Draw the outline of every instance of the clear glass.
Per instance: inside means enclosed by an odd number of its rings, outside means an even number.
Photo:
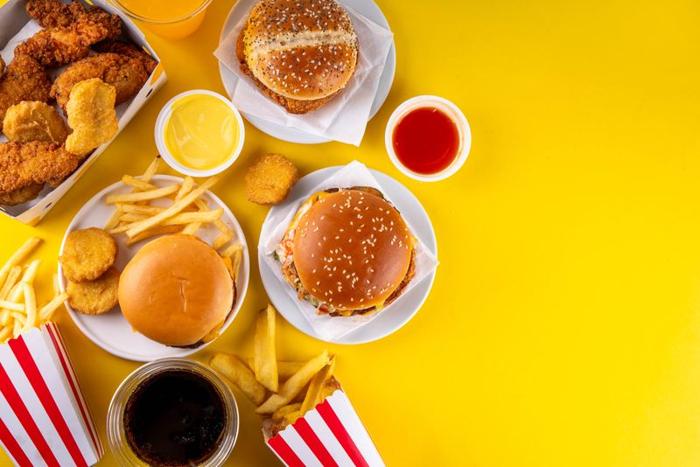
[[[148,378],[164,371],[175,370],[187,370],[202,376],[212,384],[219,392],[224,402],[227,421],[219,448],[205,461],[199,465],[208,467],[222,465],[230,455],[235,445],[238,436],[239,424],[239,414],[235,398],[229,387],[215,372],[204,365],[192,360],[173,358],[159,360],[143,365],[129,375],[116,390],[109,407],[107,418],[107,435],[109,448],[120,466],[148,466],[145,462],[138,458],[129,446],[126,437],[124,422],[124,414],[127,401],[139,384]]]
[[[183,16],[165,19],[150,18],[137,13],[125,5],[123,1],[117,0],[111,0],[109,1],[122,11],[133,20],[147,28],[162,37],[170,39],[180,39],[188,36],[195,32],[201,25],[204,19],[207,7],[211,4],[212,0],[202,0],[201,4],[195,8],[189,13]]]

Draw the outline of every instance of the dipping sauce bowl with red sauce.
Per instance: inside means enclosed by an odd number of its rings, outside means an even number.
[[[471,145],[471,134],[469,124],[460,109],[454,103],[437,96],[424,95],[415,97],[404,102],[393,112],[387,124],[385,136],[386,149],[394,165],[407,176],[422,181],[436,181],[445,179],[458,171],[467,159]]]

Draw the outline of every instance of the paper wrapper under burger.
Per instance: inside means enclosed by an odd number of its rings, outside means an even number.
[[[84,400],[57,326],[52,322],[24,333],[0,346],[0,441],[6,453],[20,466],[43,465],[55,466],[74,465],[78,466],[95,465],[103,454],[103,449]]]
[[[400,306],[402,296],[436,270],[438,260],[415,234],[415,230],[406,220],[409,229],[416,239],[415,275],[403,290],[398,298],[379,312],[369,315],[355,315],[347,317],[318,314],[315,308],[308,302],[299,300],[295,291],[285,280],[282,274],[280,263],[274,259],[273,254],[284,235],[299,206],[314,193],[333,188],[349,188],[359,186],[372,187],[382,192],[386,199],[396,206],[367,167],[359,162],[353,161],[322,182],[290,202],[285,204],[285,208],[279,211],[267,221],[276,226],[265,236],[261,236],[260,243],[265,254],[264,259],[299,310],[319,336],[328,340],[334,340],[369,323],[379,315],[390,312],[395,307]]]
[[[266,443],[283,463],[288,466],[385,466],[384,462],[352,405],[343,391],[339,389],[317,406],[273,437],[266,437]]]
[[[358,63],[354,74],[343,91],[322,107],[306,114],[296,115],[289,113],[282,107],[263,94],[249,76],[242,72],[236,54],[236,45],[237,39],[248,17],[248,13],[257,0],[239,0],[238,8],[243,8],[246,13],[239,23],[223,38],[215,53],[220,62],[236,75],[236,81],[233,86],[232,101],[244,113],[255,116],[275,124],[292,128],[314,135],[329,139],[359,146],[365,131],[373,103],[393,42],[393,33],[344,5],[343,6],[348,12],[358,37],[359,45]]]
[[[132,98],[116,107],[119,126],[119,133],[143,106],[154,92],[166,82],[166,75],[158,57],[146,40],[143,34],[128,17],[104,0],[93,0],[92,4],[120,17],[122,21],[123,33],[129,40],[149,53],[159,63],[138,93]],[[55,188],[46,185],[38,197],[26,203],[14,206],[0,206],[0,212],[27,224],[34,225],[38,223],[75,183],[91,166],[109,145],[111,141],[96,148],[71,175]],[[10,63],[15,47],[41,29],[38,23],[30,19],[25,10],[26,0],[8,0],[0,9],[0,55],[6,63]],[[63,68],[50,70],[51,78],[55,77]],[[5,137],[0,134],[0,142],[5,142]]]

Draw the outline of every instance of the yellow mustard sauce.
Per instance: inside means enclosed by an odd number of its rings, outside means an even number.
[[[239,130],[235,115],[228,105],[215,97],[204,94],[192,94],[181,98],[173,103],[170,116],[164,127],[164,136],[165,144],[174,159],[185,167],[197,170],[207,170],[215,168],[223,164],[232,156],[240,137]]]

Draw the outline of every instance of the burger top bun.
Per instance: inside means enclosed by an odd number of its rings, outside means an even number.
[[[164,236],[150,242],[138,251],[123,270],[120,280],[118,294],[120,307],[124,316],[133,328],[147,337],[163,344],[173,346],[188,346],[199,343],[206,335],[225,320],[232,307],[234,294],[232,279],[222,259],[214,249],[194,236],[177,234]]]
[[[261,0],[253,8],[241,34],[243,58],[251,75],[257,80],[258,84],[280,97],[279,101],[285,105],[285,98],[297,101],[319,101],[334,95],[345,87],[355,71],[358,53],[357,37],[347,12],[335,0]],[[304,111],[316,106],[308,105],[295,110]]]
[[[384,198],[371,192],[355,189],[347,189],[324,195],[303,214],[295,230],[293,242],[293,259],[300,280],[304,288],[321,302],[327,303],[338,310],[362,310],[376,306],[381,307],[403,282],[409,271],[414,246],[412,237],[407,226],[399,212]]]

